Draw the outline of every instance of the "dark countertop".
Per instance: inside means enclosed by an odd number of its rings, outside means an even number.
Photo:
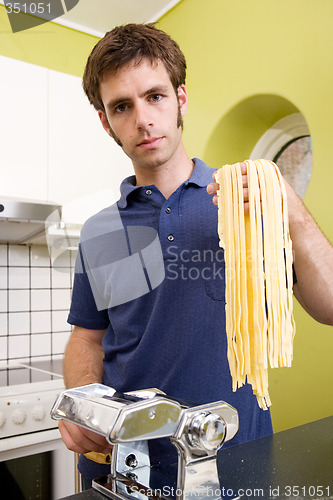
[[[289,500],[324,500],[333,499],[333,416],[240,445],[223,449],[219,452],[218,465],[222,496],[223,500],[230,499],[238,492],[242,494],[242,499]],[[66,500],[105,500],[105,496],[93,490],[89,490],[82,493],[70,496]]]
[[[237,492],[240,488],[249,492],[244,498],[285,499],[291,499],[295,500],[306,499],[333,498],[333,416],[317,421],[237,446],[221,450],[218,463],[221,486],[230,488]]]

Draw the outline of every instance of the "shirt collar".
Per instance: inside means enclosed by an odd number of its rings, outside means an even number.
[[[208,183],[213,182],[212,173],[212,169],[206,165],[203,161],[197,158],[194,158],[194,168],[190,177],[184,184],[193,184],[199,187],[206,187]],[[127,200],[129,195],[135,191],[140,189],[144,186],[135,186],[136,180],[135,175],[125,178],[121,184],[120,189],[121,196],[118,202],[118,208],[125,208],[127,205]]]
[[[206,187],[209,183],[213,182],[212,173],[212,168],[207,166],[203,161],[197,158],[194,158],[193,160],[195,164],[194,167],[192,174],[189,179],[188,183],[194,184],[200,187]]]
[[[123,180],[120,186],[120,190],[121,196],[118,202],[118,207],[121,208],[125,208],[127,205],[127,199],[130,194],[134,191],[140,188],[139,187],[135,185],[136,181],[135,175],[133,175],[128,177]]]

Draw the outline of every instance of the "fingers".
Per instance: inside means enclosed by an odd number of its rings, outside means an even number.
[[[212,200],[215,205],[218,206],[218,199],[217,192],[219,188],[219,184],[216,182],[215,182],[207,185],[207,193],[214,196],[213,197]],[[214,172],[213,177],[215,180],[215,173],[217,172]]]
[[[241,170],[242,175],[246,175],[247,173],[247,166],[245,162],[241,162],[240,164]]]
[[[82,428],[72,423],[61,420],[58,425],[61,436],[67,448],[72,451],[82,454],[92,451],[103,453],[108,453],[112,447],[103,436],[88,430]]]
[[[67,426],[64,421],[60,421],[58,425],[59,430],[64,443],[69,450],[80,454],[83,454],[87,452],[87,450],[81,446],[75,443],[74,439],[73,439],[72,435],[67,428]]]
[[[207,185],[207,190],[208,194],[214,194],[214,196],[217,192],[219,188],[219,184],[217,183],[211,183]]]
[[[242,176],[242,183],[243,187],[244,201],[245,213],[249,213],[248,202],[248,187],[247,170],[247,166],[245,162],[240,163],[240,164]],[[218,198],[217,193],[219,189],[219,185],[217,182],[214,182],[207,185],[207,193],[213,196],[212,200],[214,205],[218,206]],[[214,181],[216,181],[216,175],[217,171],[213,172],[213,177]]]

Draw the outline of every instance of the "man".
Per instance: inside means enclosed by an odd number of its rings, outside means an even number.
[[[185,59],[177,44],[166,34],[149,25],[128,25],[111,30],[94,48],[88,60],[83,80],[84,90],[97,111],[103,127],[132,160],[135,176],[125,179],[121,187],[121,198],[115,207],[105,210],[90,219],[82,230],[69,322],[75,326],[65,353],[64,372],[66,387],[72,387],[100,381],[121,391],[157,387],[172,396],[203,403],[222,399],[236,407],[240,418],[240,428],[233,444],[260,437],[272,432],[270,413],[259,408],[251,387],[246,385],[233,393],[226,352],[223,251],[219,248],[217,232],[216,184],[211,182],[213,170],[198,159],[192,160],[187,155],[182,140],[182,120],[187,108],[185,81],[186,66]],[[296,283],[293,292],[304,308],[319,321],[333,324],[332,248],[291,188],[287,185],[290,216],[290,228],[295,256]],[[81,454],[91,451],[106,452],[111,448],[102,437],[62,420],[58,426],[68,448]],[[105,468],[81,456],[79,470],[88,480],[105,473]],[[247,198],[247,181],[244,169],[243,180],[245,202]],[[153,243],[155,249],[151,258],[146,256]],[[159,249],[156,250],[155,232],[159,238]]]

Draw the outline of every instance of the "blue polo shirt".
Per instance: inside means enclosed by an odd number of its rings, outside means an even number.
[[[103,383],[122,391],[155,387],[174,397],[200,403],[224,400],[239,411],[239,432],[230,444],[236,444],[264,436],[272,432],[270,412],[260,409],[250,386],[246,385],[234,392],[227,359],[227,343],[225,327],[225,283],[223,251],[219,246],[217,230],[217,209],[205,187],[211,182],[214,170],[196,158],[193,173],[167,200],[155,186],[135,186],[135,177],[126,178],[121,185],[121,198],[115,206],[106,209],[89,219],[82,230],[70,312],[68,320],[70,324],[90,329],[107,329],[103,339],[104,359],[104,376]],[[89,474],[85,465],[81,465],[81,473],[96,477],[96,469]]]

